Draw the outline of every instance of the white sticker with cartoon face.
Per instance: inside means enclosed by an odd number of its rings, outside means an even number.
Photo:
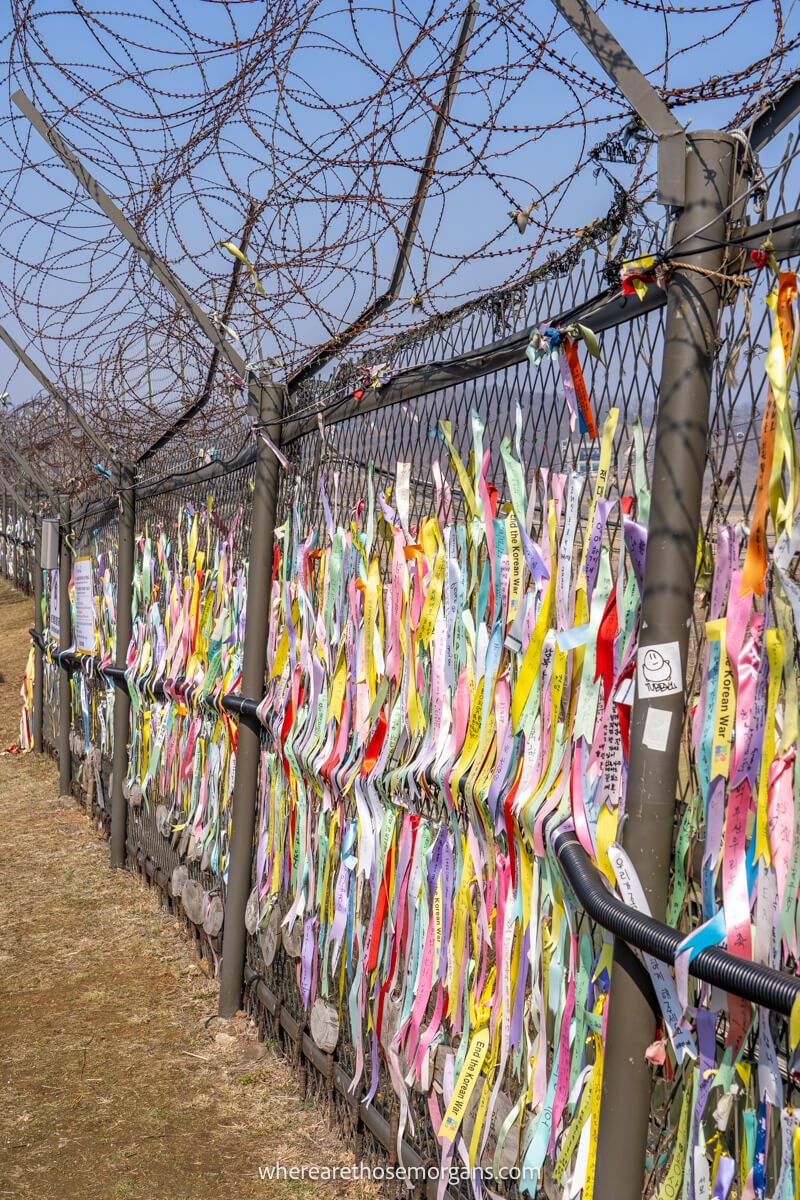
[[[679,693],[683,690],[680,648],[677,642],[663,644],[639,648],[637,657],[638,675],[638,697],[653,699]]]

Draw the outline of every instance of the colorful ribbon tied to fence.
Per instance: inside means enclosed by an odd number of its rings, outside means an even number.
[[[529,489],[520,455],[522,417],[499,449],[510,500],[500,504],[480,418],[473,413],[471,464],[461,461],[446,423],[440,432],[454,472],[452,486],[434,462],[432,511],[412,521],[410,465],[400,462],[391,495],[370,487],[349,520],[336,520],[322,479],[323,529],[305,529],[298,505],[279,532],[272,592],[267,694],[260,711],[267,728],[256,873],[256,923],[273,952],[275,912],[297,961],[298,987],[307,1010],[327,1004],[348,1024],[357,1059],[353,1086],[375,1097],[383,1062],[399,1098],[398,1146],[416,1119],[430,1119],[444,1163],[522,1171],[524,1189],[533,1193],[546,1170],[563,1186],[591,1188],[602,1063],[602,1034],[612,948],[577,911],[550,848],[550,833],[570,821],[586,849],[613,882],[611,851],[624,813],[625,779],[649,497],[641,427],[633,428],[636,493],[614,501],[606,495],[618,413],[613,409],[605,419],[597,478],[543,472]],[[613,550],[608,518],[621,514],[622,541]],[[677,1047],[685,1055],[691,1038],[675,1029]],[[589,517],[579,540],[583,508]]]
[[[145,802],[155,807],[158,832],[174,841],[182,856],[220,877],[226,876],[231,797],[235,775],[236,726],[219,703],[221,695],[238,688],[246,590],[246,569],[234,564],[234,539],[244,513],[241,508],[228,526],[217,515],[210,500],[200,512],[184,505],[174,527],[146,528],[136,543],[133,634],[127,656],[126,677],[131,698],[131,738],[129,775],[124,788],[134,808]]]
[[[800,859],[797,662],[800,591],[792,572],[800,546],[798,463],[791,395],[798,359],[795,275],[782,272],[768,300],[773,317],[753,519],[748,527],[717,520],[713,505],[697,549],[697,632],[687,664],[638,645],[650,508],[644,433],[638,419],[627,433],[630,469],[618,466],[626,438],[613,407],[596,426],[585,383],[576,386],[574,346],[583,329],[536,330],[529,357],[556,356],[575,422],[601,445],[594,475],[526,470],[523,411],[497,447],[474,411],[464,460],[447,421],[439,422],[429,476],[400,461],[391,480],[369,468],[365,493],[352,510],[340,511],[337,482],[318,475],[318,524],[304,513],[292,475],[283,474],[289,514],[276,532],[264,697],[257,708],[264,729],[253,889],[246,920],[268,972],[280,947],[292,964],[300,1004],[327,1051],[342,1037],[354,1047],[351,1091],[369,1103],[387,1075],[398,1105],[397,1151],[420,1122],[429,1122],[444,1170],[463,1168],[478,1196],[516,1175],[521,1193],[593,1200],[612,941],[578,906],[554,852],[554,834],[568,828],[625,903],[647,912],[645,893],[622,846],[633,700],[688,689],[690,709],[667,921],[686,932],[674,968],[644,956],[661,1013],[647,1057],[654,1075],[647,1194],[690,1200],[740,1198],[787,1200],[800,1194],[800,1116],[792,1105],[792,1060],[799,1025],[692,979],[691,962],[703,948],[721,944],[733,955],[793,973],[798,956]],[[219,700],[239,687],[247,572],[232,556],[241,510],[227,527],[209,503],[199,511],[184,505],[174,527],[147,526],[137,541],[133,631],[125,672],[132,703],[128,803],[155,810],[157,828],[184,856],[225,881],[237,730]],[[108,562],[95,556],[95,660],[109,663],[114,641],[114,591]],[[73,684],[89,738],[85,674]],[[45,591],[45,616],[58,610],[54,573]],[[108,745],[107,714],[95,714]]]

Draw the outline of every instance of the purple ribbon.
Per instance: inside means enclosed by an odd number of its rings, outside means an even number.
[[[726,1155],[722,1155],[719,1160],[718,1164],[716,1177],[713,1190],[712,1200],[726,1200],[734,1178],[735,1172],[735,1164],[734,1160]]]

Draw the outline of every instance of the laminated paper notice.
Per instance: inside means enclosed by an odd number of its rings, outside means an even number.
[[[92,561],[90,557],[80,557],[75,560],[74,569],[75,608],[76,612],[75,645],[78,652],[93,653],[95,648]]]
[[[647,710],[642,740],[647,747],[663,753],[666,749],[671,724],[672,716],[670,711],[649,706]]]
[[[57,568],[51,572],[50,606],[49,619],[49,631],[50,639],[56,643],[60,642],[60,591],[59,572]]]

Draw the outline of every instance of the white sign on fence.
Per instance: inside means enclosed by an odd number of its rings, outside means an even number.
[[[51,571],[50,603],[49,618],[48,626],[49,628],[50,639],[56,642],[60,642],[60,579],[58,569]]]
[[[78,652],[94,653],[95,647],[93,579],[91,556],[76,558],[74,564],[74,582],[76,615],[75,646]]]

